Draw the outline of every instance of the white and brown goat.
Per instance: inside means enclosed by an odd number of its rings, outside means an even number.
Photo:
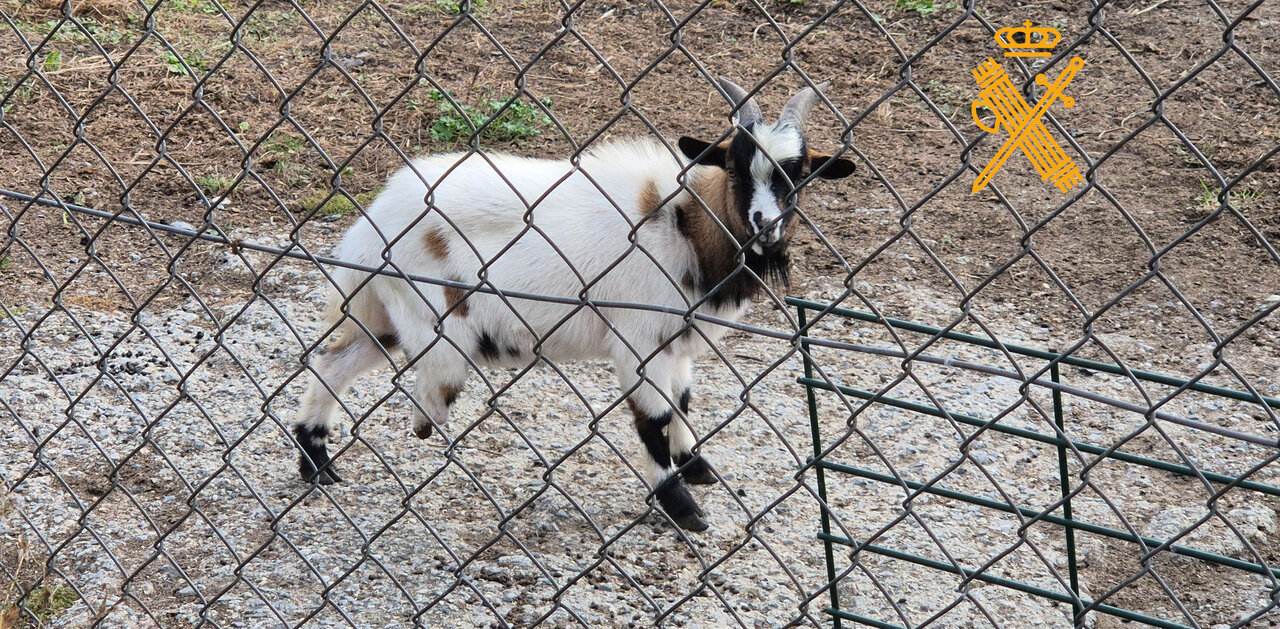
[[[759,106],[738,86],[722,78],[720,84],[738,107],[738,131],[719,145],[684,137],[677,144],[691,167],[654,140],[608,142],[585,153],[576,167],[568,162],[503,155],[451,154],[420,158],[396,174],[340,243],[339,259],[376,268],[386,263],[403,273],[562,298],[652,304],[736,320],[763,286],[760,278],[785,278],[797,197],[794,187],[812,173],[831,180],[852,174],[854,163],[809,151],[802,135],[805,115],[819,98],[811,87],[791,98],[774,124],[764,123]],[[707,461],[691,450],[696,442],[686,422],[694,358],[727,329],[696,320],[692,331],[683,316],[638,309],[604,308],[516,299],[337,267],[332,275],[341,293],[330,302],[331,320],[340,322],[341,338],[312,362],[313,375],[295,426],[302,478],[328,485],[338,480],[325,446],[338,406],[333,394],[344,394],[360,374],[385,361],[382,348],[400,347],[416,364],[415,398],[423,411],[415,414],[413,430],[422,439],[444,424],[472,366],[525,366],[532,360],[611,359],[650,462],[650,482],[661,508],[682,528],[699,531],[709,526],[685,485],[717,482]]]

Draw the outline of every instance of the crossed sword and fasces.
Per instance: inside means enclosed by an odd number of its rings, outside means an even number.
[[[1074,99],[1062,93],[1084,63],[1080,57],[1073,57],[1051,86],[1045,74],[1036,76],[1036,83],[1047,88],[1046,92],[1032,108],[1016,90],[1002,66],[990,58],[972,73],[980,86],[979,100],[972,102],[971,111],[975,123],[987,133],[997,133],[1002,126],[1010,136],[974,182],[972,192],[976,193],[985,187],[1017,148],[1021,148],[1044,180],[1050,180],[1064,193],[1083,180],[1078,167],[1048,133],[1040,118],[1055,100],[1061,98],[1067,108],[1074,107]],[[989,128],[979,119],[978,106],[986,106],[996,113],[995,125]]]

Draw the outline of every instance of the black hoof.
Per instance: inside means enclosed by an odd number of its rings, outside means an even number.
[[[718,481],[713,473],[709,464],[700,454],[695,454],[690,457],[685,458],[677,463],[681,468],[681,475],[685,482],[692,485],[707,485],[716,484]]]
[[[709,525],[703,518],[703,512],[678,476],[673,475],[660,485],[655,492],[657,498],[662,508],[673,521],[683,529],[694,531],[705,531]]]
[[[327,465],[330,461],[325,442],[328,431],[304,425],[295,426],[295,435],[302,448],[299,458],[299,470],[302,480],[322,485],[332,485],[342,480],[331,465]]]
[[[419,439],[428,439],[432,434],[433,428],[430,422],[429,422],[422,426],[414,429],[415,436]]]
[[[300,455],[299,468],[300,476],[303,481],[323,485],[332,485],[343,480],[337,473],[331,464],[323,470],[317,470],[316,466],[308,455],[304,454]],[[326,455],[325,460],[328,460]]]
[[[677,525],[682,529],[695,532],[700,532],[705,531],[709,528],[709,524],[701,516],[694,514],[689,514],[681,517],[673,518]]]
[[[331,465],[327,468],[319,472],[316,478],[316,482],[321,485],[331,485],[342,482],[342,478],[338,476],[335,469]]]

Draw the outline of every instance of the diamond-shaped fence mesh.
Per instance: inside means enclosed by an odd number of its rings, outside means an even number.
[[[521,1],[0,0],[0,478],[0,628],[50,626],[849,626],[1268,626],[1280,621],[1278,442],[1280,151],[1280,6],[1271,1],[1155,0],[1109,3],[947,3],[930,0]],[[1062,34],[1047,56],[1005,58],[993,35],[1028,20]],[[804,120],[770,126],[794,95],[829,81]]]

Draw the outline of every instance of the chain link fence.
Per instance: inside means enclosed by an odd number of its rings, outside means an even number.
[[[194,0],[0,1],[0,204],[6,227],[0,256],[0,626],[829,626],[1119,626],[1103,609],[1124,609],[1173,627],[1262,626],[1276,621],[1276,508],[1278,416],[1263,399],[1280,397],[1277,166],[1280,132],[1275,3],[1169,0],[1086,4],[851,0],[658,2],[327,2]],[[733,77],[772,115],[802,87],[831,82],[808,119],[809,148],[854,160],[859,172],[838,182],[802,182],[787,285],[738,267],[762,291],[742,320],[594,297],[587,279],[570,296],[496,287],[485,277],[412,277],[418,284],[587,310],[605,320],[635,311],[730,329],[696,364],[688,417],[700,451],[714,466],[714,484],[692,489],[710,529],[681,533],[658,506],[615,367],[605,362],[558,362],[539,351],[506,367],[474,369],[445,423],[424,440],[413,438],[412,417],[422,409],[409,357],[392,351],[346,394],[328,448],[345,482],[319,486],[299,480],[293,424],[313,362],[338,339],[323,311],[338,268],[397,276],[387,247],[372,265],[340,260],[333,247],[412,156],[455,150],[485,160],[500,152],[566,160],[565,177],[596,147],[620,137],[648,137],[676,155],[675,137],[729,138],[735,109],[715,77]],[[1075,107],[1050,106],[1042,125],[1082,176],[1063,193],[1018,149],[978,194],[969,188],[1004,141],[980,116],[974,70],[994,57],[1029,104],[1074,56],[1085,62],[1067,90]],[[1027,20],[1059,30],[1063,40],[1043,59],[1005,59],[992,34]],[[866,474],[817,485],[821,461],[840,461]],[[1075,446],[1063,458],[1008,431],[1035,432]],[[1045,377],[1072,391],[1058,424]],[[1069,553],[1062,528],[1080,520],[1128,538],[1078,528]],[[1011,352],[1014,344],[1056,349],[1058,361]],[[802,324],[785,294],[817,304]],[[1164,461],[1187,474],[1126,464],[1135,459]],[[833,316],[831,307],[872,312],[864,321]],[[894,317],[927,326],[909,334],[889,324]],[[1005,586],[1010,581],[1055,594],[1056,600]],[[1234,399],[1205,395],[1205,386],[1239,391]],[[812,427],[801,375],[815,395]],[[538,229],[536,198],[526,224]]]

